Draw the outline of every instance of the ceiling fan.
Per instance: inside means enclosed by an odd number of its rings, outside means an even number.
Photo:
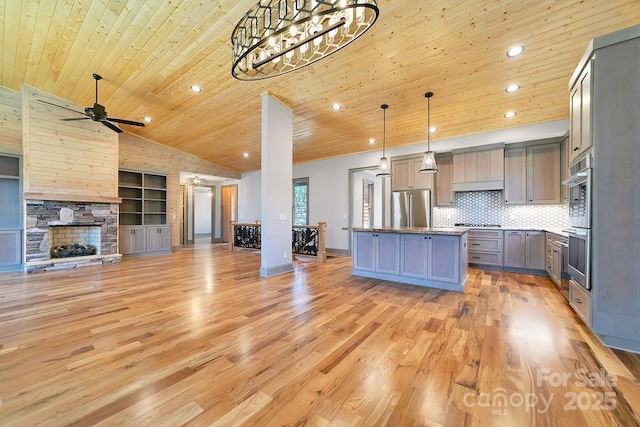
[[[94,72],[93,77],[95,79],[96,91],[96,100],[93,107],[86,107],[84,114],[76,110],[41,100],[42,102],[62,108],[64,108],[86,116],[87,117],[75,118],[63,118],[62,121],[69,121],[90,119],[94,121],[99,122],[118,133],[122,133],[123,131],[111,122],[143,127],[145,127],[145,123],[122,119],[108,117],[107,111],[104,106],[98,103],[98,81],[102,79],[102,77]]]

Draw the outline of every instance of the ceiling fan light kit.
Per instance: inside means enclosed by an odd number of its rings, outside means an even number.
[[[284,74],[313,63],[337,51],[357,39],[375,23],[379,14],[376,0],[263,0],[250,9],[238,23],[232,33],[232,76],[240,80],[259,80]]]

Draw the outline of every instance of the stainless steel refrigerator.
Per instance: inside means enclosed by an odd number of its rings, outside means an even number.
[[[431,194],[430,190],[409,190],[407,191],[392,191],[391,222],[393,227],[431,227]]]

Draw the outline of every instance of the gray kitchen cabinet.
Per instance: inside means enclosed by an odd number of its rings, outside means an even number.
[[[452,206],[454,202],[453,183],[453,155],[450,153],[446,153],[437,156],[438,171],[435,175],[435,206]]]
[[[401,234],[400,276],[427,279],[442,282],[458,283],[460,279],[460,238],[456,236],[409,234]]]
[[[460,264],[460,251],[461,239],[456,236],[436,235],[429,235],[428,238],[429,245],[428,250],[428,270],[427,279],[443,282],[458,283],[461,277]],[[463,235],[462,242],[466,241]]]
[[[453,191],[469,191],[502,190],[504,187],[504,144],[498,144],[497,146],[493,144],[490,148],[453,150]]]
[[[525,253],[526,251],[525,268],[529,269],[544,270],[545,268],[545,231],[527,231],[525,234]]]
[[[354,240],[354,252],[353,257],[354,269],[398,275],[400,270],[399,265],[400,241],[399,234],[395,233],[381,233],[357,232],[353,234]]]
[[[504,267],[525,268],[526,262],[526,237],[524,231],[517,231],[512,230],[508,231],[505,231],[504,242]]]
[[[146,232],[146,251],[151,252],[168,251],[171,249],[170,230],[170,226],[148,226]]]
[[[587,326],[592,326],[592,295],[575,282],[571,281],[569,289],[569,301],[570,305]]]
[[[401,234],[400,274],[408,277],[423,278],[427,278],[428,274],[428,251],[429,241],[427,235],[415,234]]]
[[[592,119],[591,118],[591,107],[592,99],[591,95],[593,91],[592,84],[592,62],[590,59],[585,65],[572,88],[570,94],[570,163],[587,150],[592,145],[591,130]]]
[[[434,174],[432,173],[421,174],[419,171],[422,163],[422,156],[412,158],[393,160],[391,162],[391,167],[392,175],[391,179],[392,191],[396,191],[418,189],[433,189],[433,180]]]
[[[639,199],[640,169],[637,164],[640,156],[638,108],[640,96],[640,60],[640,24],[632,27],[592,39],[569,82],[569,90],[572,95],[578,85],[589,90],[589,103],[582,106],[581,115],[580,150],[590,142],[593,157],[591,194],[590,273],[591,292],[572,286],[572,306],[606,346],[640,353],[640,252]],[[576,126],[572,124],[572,150],[577,147],[575,130]],[[591,80],[589,85],[585,83],[586,73]]]
[[[510,148],[505,149],[504,154],[504,179],[504,204],[527,204],[526,183],[526,147],[522,147]]]
[[[546,260],[545,269],[554,283],[563,291],[562,278],[562,273],[564,269],[564,265],[563,246],[561,245],[568,243],[568,238],[554,233],[546,232]]]
[[[537,270],[545,270],[546,259],[545,236],[545,232],[541,231],[529,231],[509,230],[505,231],[504,244],[504,266],[507,267]]]
[[[504,204],[561,204],[561,148],[560,141],[548,144],[537,144],[526,146],[519,145],[505,149],[504,169],[505,167]]]
[[[146,227],[142,226],[122,226],[120,229],[120,252],[123,254],[137,254],[146,252],[147,245],[146,240]]]
[[[561,201],[561,191],[560,168],[561,156],[560,143],[553,143],[551,144],[534,145],[527,148],[527,202],[531,204],[559,204]]]
[[[498,230],[471,229],[468,233],[468,262],[474,264],[494,266],[502,267],[503,263],[503,230]]]

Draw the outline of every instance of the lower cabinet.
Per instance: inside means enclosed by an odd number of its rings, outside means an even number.
[[[146,251],[148,252],[167,251],[171,249],[170,230],[169,226],[148,226],[146,232]]]
[[[359,232],[354,234],[354,252],[353,256],[354,268],[367,271],[394,274],[399,274],[399,235],[394,233],[377,233]]]
[[[508,267],[530,269],[541,270],[545,270],[546,252],[545,246],[546,242],[544,231],[505,231],[504,244],[504,266]]]
[[[17,269],[21,266],[22,260],[22,230],[0,230],[0,248],[3,248],[0,252],[0,271]]]
[[[432,280],[442,282],[458,283],[460,279],[460,238],[456,236],[436,235],[402,234],[400,243],[401,247],[400,254],[400,275],[410,277]]]
[[[486,265],[502,267],[503,263],[503,230],[482,230],[474,229],[469,231],[468,235],[469,251],[468,250],[469,263],[481,265]]]
[[[120,233],[119,237],[120,241],[120,253],[124,255],[169,251],[171,249],[170,230],[170,226],[166,225],[162,226],[124,226],[120,227]]]
[[[364,232],[358,231],[353,233],[353,274],[361,276],[450,290],[462,291],[468,275],[467,262],[467,235],[428,234],[414,233],[380,232]]]

